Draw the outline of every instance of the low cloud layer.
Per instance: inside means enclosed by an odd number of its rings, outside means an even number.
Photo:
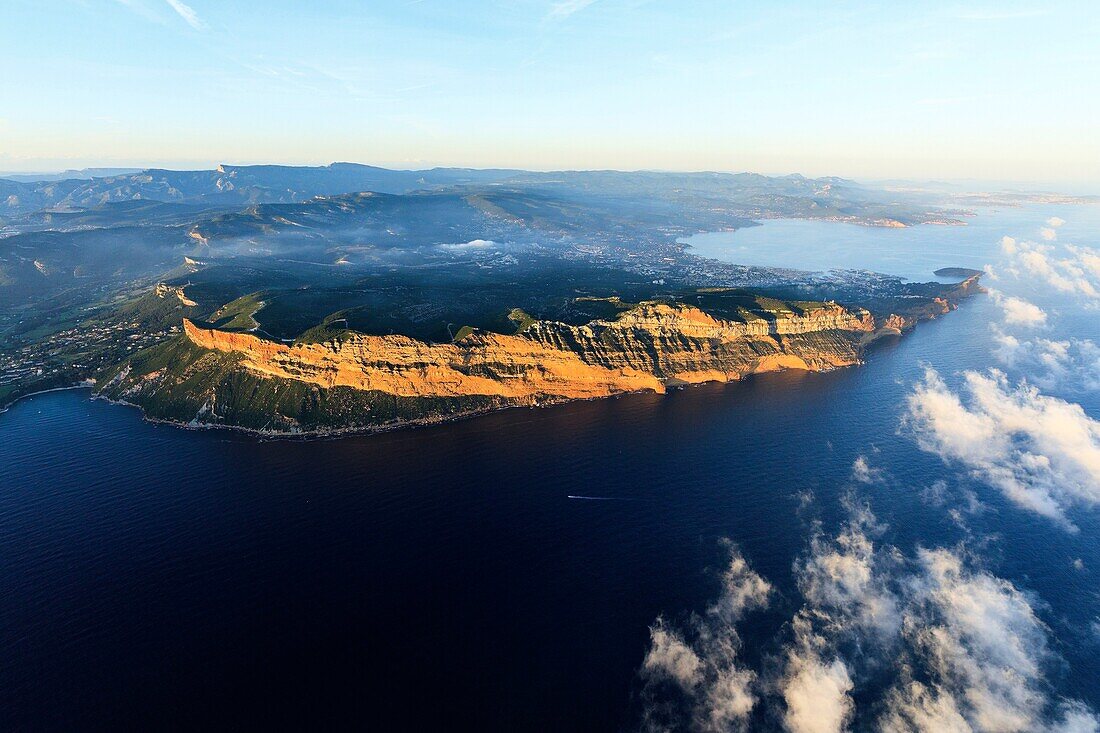
[[[962,465],[976,478],[1002,491],[1005,496],[1020,506],[1054,520],[1068,528],[1075,528],[1065,512],[1074,505],[1094,506],[1100,502],[1100,423],[1089,417],[1079,405],[1041,394],[1038,389],[1025,383],[1010,385],[1004,373],[992,369],[988,374],[966,371],[962,393],[952,391],[936,371],[930,368],[908,398],[908,411],[905,422],[922,449],[939,455],[945,462]]]
[[[849,522],[835,539],[816,538],[808,555],[796,570],[806,603],[793,623],[792,659],[780,684],[787,699],[794,688],[797,705],[789,705],[784,724],[791,733],[845,730],[855,708],[854,696],[862,680],[879,680],[886,691],[876,703],[873,729],[884,731],[991,731],[1096,730],[1097,717],[1081,703],[1050,698],[1044,671],[1057,661],[1048,644],[1048,629],[1037,616],[1028,597],[1009,582],[974,567],[963,550],[921,549],[907,558],[894,547],[874,540],[879,531],[868,509],[855,509]],[[814,687],[800,683],[807,665],[817,664],[814,676],[822,681]],[[820,710],[817,716],[799,714],[803,711]]]
[[[1063,293],[1079,295],[1090,301],[1100,301],[1100,250],[1082,246],[1047,244],[1016,240],[1007,236],[1002,238],[1001,249],[1007,260],[1004,272],[1018,279],[1037,281]],[[1057,238],[1055,228],[1043,230],[1044,238],[1051,242]]]
[[[722,577],[722,588],[718,598],[702,616],[694,615],[683,630],[676,629],[660,617],[650,629],[650,647],[641,668],[645,706],[643,714],[643,730],[661,731],[679,728],[704,731],[723,731],[744,729],[757,701],[756,686],[758,674],[741,666],[737,658],[741,642],[735,626],[747,612],[767,606],[773,587],[750,568],[738,551],[731,550],[729,562]]]
[[[645,685],[647,730],[744,730],[754,709],[792,733],[837,733],[855,728],[887,732],[1096,732],[1100,722],[1085,704],[1051,695],[1047,674],[1062,662],[1050,648],[1049,633],[1026,592],[981,568],[963,548],[919,549],[908,556],[879,538],[883,532],[867,508],[852,506],[845,526],[834,536],[817,535],[793,570],[803,602],[774,644],[780,645],[776,658],[759,674],[735,663],[741,641],[731,623],[748,609],[762,607],[772,593],[770,585],[735,555],[722,600],[679,632],[660,619],[651,630],[651,646],[641,671]],[[687,697],[685,706],[669,703],[668,687]]]
[[[873,518],[863,511],[833,540],[814,537],[808,555],[796,565],[796,578],[805,603],[791,622],[792,641],[787,645],[785,664],[777,684],[786,707],[782,722],[790,733],[832,733],[846,729],[857,711],[851,695],[854,686],[851,667],[861,663],[854,650],[862,646],[875,649],[888,646],[899,631],[900,616],[896,598],[884,586],[874,567],[876,556],[874,544],[864,529],[873,526]],[[845,641],[858,640],[858,644],[844,652]],[[860,462],[867,464],[861,456],[855,468],[856,475],[861,473]]]
[[[167,4],[189,25],[196,30],[203,30],[205,25],[193,8],[185,3],[181,0],[166,0]]]
[[[944,549],[918,551],[915,570],[904,582],[906,608],[901,641],[912,666],[921,670],[925,679],[919,682],[904,673],[890,690],[880,728],[885,731],[999,731],[1096,730],[1096,715],[1079,703],[1049,698],[1043,670],[1055,661],[1047,643],[1048,629],[1036,614],[1027,596],[1006,580],[969,568],[960,554]]]
[[[1063,340],[1055,340],[1042,338],[1026,339],[995,329],[994,338],[996,345],[992,354],[1005,368],[1025,374],[1030,382],[1045,390],[1059,390],[1073,392],[1091,392],[1100,390],[1100,347],[1093,340],[1072,338]]]
[[[785,673],[780,683],[785,709],[783,723],[786,729],[795,733],[834,733],[845,729],[855,714],[855,705],[851,697],[854,685],[846,663],[828,650],[828,640],[815,632],[809,618],[799,615],[792,623],[795,641],[787,652]]]
[[[438,245],[442,249],[458,252],[474,250],[485,250],[500,247],[497,243],[491,240],[479,239],[476,239],[465,242],[459,243],[450,243]]]
[[[1003,311],[1005,324],[1027,327],[1037,327],[1045,324],[1047,320],[1047,314],[1039,307],[1021,298],[1013,296],[1007,296],[997,290],[991,290],[990,294]]]

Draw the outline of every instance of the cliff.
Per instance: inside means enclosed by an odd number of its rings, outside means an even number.
[[[354,333],[324,343],[285,345],[244,333],[230,333],[184,323],[185,338],[205,350],[240,354],[242,367],[262,376],[296,380],[326,388],[341,386],[405,397],[462,397],[473,395],[500,397],[526,404],[546,399],[582,399],[640,390],[664,391],[665,384],[738,379],[748,374],[784,368],[825,369],[857,363],[859,336],[874,329],[874,320],[866,311],[851,312],[832,304],[806,315],[738,323],[719,320],[698,309],[678,304],[646,303],[611,321],[596,321],[583,326],[537,321],[515,336],[475,331],[451,344],[429,344],[402,335],[376,336]]]
[[[320,343],[280,343],[247,333],[216,330],[185,319],[182,335],[131,358],[103,383],[102,396],[139,405],[153,418],[197,424],[217,424],[283,432],[371,429],[405,423],[428,422],[510,406],[543,404],[639,391],[664,392],[669,386],[740,379],[750,374],[786,369],[823,370],[859,364],[862,348],[877,327],[869,311],[825,303],[746,315],[742,320],[724,320],[682,303],[648,302],[609,319],[578,326],[540,320],[511,335],[474,330],[453,343],[431,344],[401,335],[378,336],[347,331]]]

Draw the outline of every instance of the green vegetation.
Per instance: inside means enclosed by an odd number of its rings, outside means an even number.
[[[239,355],[207,351],[196,346],[183,335],[141,352],[106,374],[100,394],[105,397],[129,402],[142,407],[148,417],[184,423],[222,424],[251,429],[283,432],[369,429],[400,423],[437,420],[504,406],[503,399],[484,396],[453,398],[399,397],[385,393],[340,387],[328,389],[292,380],[262,377],[239,367]],[[128,367],[135,374],[154,375],[148,379],[128,380],[122,376]]]
[[[261,325],[255,318],[255,314],[265,306],[262,292],[255,292],[236,299],[220,308],[208,317],[207,322],[209,326],[220,330],[241,332],[257,330]]]
[[[83,327],[93,327],[100,324],[124,323],[144,331],[164,330],[174,326],[179,326],[183,318],[197,318],[203,311],[202,306],[187,297],[183,288],[158,285],[151,289],[145,289],[121,296],[84,322]]]
[[[0,181],[7,202],[0,241],[0,399],[37,389],[70,384],[97,375],[142,350],[178,336],[183,317],[225,331],[250,332],[279,341],[306,343],[339,340],[349,332],[404,335],[427,342],[445,343],[474,331],[520,334],[537,321],[558,321],[573,325],[612,319],[644,302],[683,302],[730,321],[773,320],[823,307],[814,297],[864,305],[881,314],[900,311],[943,294],[944,286],[901,283],[883,278],[846,282],[705,261],[692,257],[678,239],[692,233],[753,226],[753,218],[772,216],[911,221],[924,217],[942,221],[944,215],[900,203],[896,193],[871,190],[849,181],[720,174],[434,170],[414,172],[341,164],[319,168],[267,166],[231,167],[214,171],[147,171],[114,179],[31,182]],[[748,283],[754,291],[727,287],[693,288],[704,283]]]
[[[320,324],[301,333],[294,340],[295,344],[322,343],[342,340],[354,332],[348,328],[348,319],[349,311],[339,311],[325,317]]]
[[[621,314],[636,307],[647,298],[638,298],[636,302],[624,302],[618,295],[608,297],[586,296],[578,297],[573,300],[573,311],[578,315],[582,316],[582,322],[594,320],[614,320]]]
[[[508,319],[516,324],[516,333],[522,332],[538,321],[538,320],[520,308],[513,308],[508,315]]]
[[[738,288],[701,288],[682,294],[682,299],[719,318],[732,321],[745,322],[762,319],[772,320],[806,314],[826,307],[826,303],[820,301],[790,300],[767,296],[754,291]]]

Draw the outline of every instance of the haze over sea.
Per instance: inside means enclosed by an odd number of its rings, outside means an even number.
[[[1100,710],[1100,543],[1088,445],[1069,452],[1042,442],[1044,425],[1093,430],[1100,415],[1098,296],[1080,283],[1097,282],[1076,245],[1100,247],[1100,206],[1029,206],[983,210],[967,227],[866,228],[826,222],[787,221],[691,239],[695,253],[736,262],[813,269],[859,267],[925,280],[940,266],[992,267],[994,295],[973,297],[956,311],[876,348],[863,367],[822,374],[778,373],[731,384],[530,410],[518,409],[437,427],[319,441],[265,440],[225,431],[191,431],[143,422],[136,410],[89,400],[87,391],[52,392],[18,402],[0,422],[0,728],[249,727],[308,720],[312,727],[610,730],[656,719],[662,632],[692,648],[705,686],[713,650],[695,640],[723,590],[732,551],[772,586],[766,607],[737,614],[738,666],[766,681],[791,654],[840,660],[859,704],[856,726],[870,726],[884,709],[883,678],[874,643],[853,655],[848,643],[861,623],[824,602],[815,572],[828,559],[864,560],[877,582],[846,589],[846,606],[888,597],[897,615],[951,617],[956,597],[975,599],[967,617],[1005,625],[1017,646],[980,666],[1019,666],[1037,721],[1067,717],[1079,702]],[[833,646],[809,648],[795,620],[830,618]],[[951,428],[962,417],[991,430],[987,446],[966,444]],[[1002,689],[960,672],[953,685],[996,701]],[[781,714],[767,697],[753,712],[755,723],[776,728]],[[900,632],[899,646],[918,661],[927,649]],[[965,657],[979,642],[965,634],[955,640]],[[955,394],[963,411],[938,419]],[[1020,379],[1040,392],[1016,392]]]

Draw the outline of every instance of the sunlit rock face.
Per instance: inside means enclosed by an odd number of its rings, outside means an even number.
[[[526,337],[474,332],[455,344],[430,344],[400,335],[377,336],[358,334],[324,343],[287,346],[249,335],[202,329],[188,322],[184,324],[186,337],[204,349],[241,354],[241,367],[265,376],[292,379],[328,388],[341,386],[382,392],[401,397],[458,397],[472,395],[494,396],[522,400],[541,396],[575,398],[601,397],[625,391],[664,390],[657,377],[631,368],[614,369],[590,364],[571,351],[549,347]]]
[[[753,373],[784,368],[819,370],[855,364],[860,360],[857,345],[861,334],[874,330],[874,319],[865,311],[850,311],[831,305],[802,316],[777,317],[773,320],[761,318],[744,323],[719,320],[692,306],[662,304],[642,304],[613,321],[596,321],[580,327],[540,321],[519,335],[560,350],[570,351],[587,363],[613,369],[632,369],[654,376],[665,382],[728,381]]]
[[[538,320],[515,334],[474,331],[451,343],[432,344],[401,335],[380,336],[351,332],[317,343],[280,343],[251,334],[205,328],[185,319],[183,335],[146,354],[136,355],[100,388],[103,396],[137,404],[151,417],[195,424],[220,424],[281,432],[362,429],[441,420],[510,406],[533,405],[643,391],[662,393],[669,387],[711,381],[735,381],[750,374],[787,369],[821,371],[858,364],[866,344],[883,331],[869,312],[826,303],[795,311],[780,310],[729,322],[682,303],[651,302],[639,305],[613,318],[579,326]]]
[[[327,388],[342,386],[408,397],[446,397],[488,395],[514,399],[522,403],[540,399],[582,399],[640,390],[664,391],[666,383],[736,380],[750,373],[786,368],[817,370],[857,364],[859,337],[875,328],[871,314],[830,305],[808,315],[740,323],[721,321],[693,307],[647,304],[629,311],[615,321],[597,321],[581,326],[539,321],[515,336],[476,331],[451,344],[430,344],[404,336],[353,334],[326,343],[286,345],[243,334],[204,329],[186,321],[185,336],[200,348],[242,355],[241,367],[266,376],[298,380]]]

